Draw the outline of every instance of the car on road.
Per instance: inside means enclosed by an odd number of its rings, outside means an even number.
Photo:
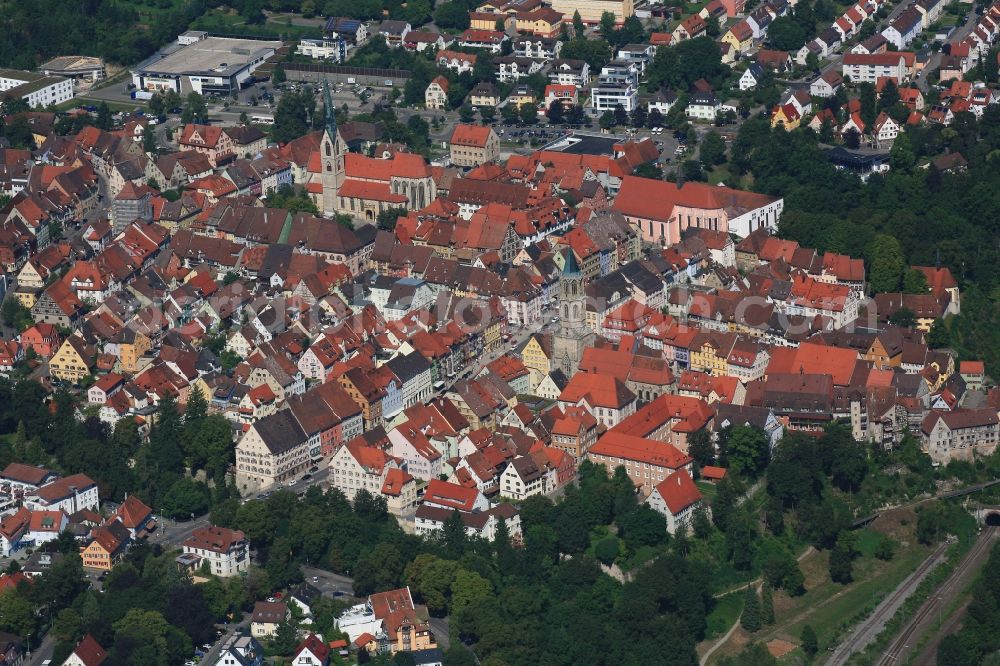
[[[316,583],[319,581],[319,577],[317,576],[312,576],[311,581],[311,582]]]
[[[309,468],[309,472],[314,473],[319,471],[319,466],[317,465],[313,465],[313,466]]]
[[[301,479],[302,481],[306,481],[312,479],[312,474],[310,473],[306,473]]]

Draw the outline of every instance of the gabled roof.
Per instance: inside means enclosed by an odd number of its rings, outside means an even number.
[[[676,515],[700,501],[703,497],[686,469],[681,469],[666,477],[661,483],[656,486],[656,490],[664,501],[671,514]]]
[[[436,479],[432,479],[428,484],[424,494],[424,503],[431,503],[467,512],[471,512],[480,493],[475,488],[468,488]]]
[[[76,656],[85,666],[99,666],[107,659],[107,653],[90,634],[86,634],[73,650],[72,654]]]
[[[152,514],[152,510],[134,495],[129,495],[114,513],[113,518],[117,519],[126,527],[133,530],[143,525]]]

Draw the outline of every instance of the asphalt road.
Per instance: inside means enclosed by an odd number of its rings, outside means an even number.
[[[881,666],[906,662],[912,657],[917,645],[924,636],[929,634],[942,619],[941,614],[971,584],[990,555],[992,546],[1000,534],[1000,529],[993,527],[984,527],[974,545],[948,578],[918,609],[911,619],[895,636],[877,663]]]
[[[354,598],[353,579],[349,577],[341,575],[319,568],[303,565],[301,569],[307,582],[318,589],[323,595],[342,598],[347,597]]]
[[[247,628],[250,622],[251,614],[247,613],[239,623],[234,623],[224,626],[223,630],[223,635],[215,641],[200,662],[207,665],[212,665],[216,664],[223,648],[229,639]]]
[[[22,666],[40,666],[46,660],[51,658],[53,654],[56,642],[53,636],[50,634],[45,636],[40,645],[30,653],[30,656],[22,664]]]
[[[882,631],[906,600],[933,569],[945,559],[949,542],[944,542],[912,573],[887,597],[875,608],[870,617],[856,627],[846,640],[837,647],[827,663],[836,666],[846,663],[850,656],[865,649]]]

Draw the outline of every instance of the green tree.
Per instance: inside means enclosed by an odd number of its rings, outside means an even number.
[[[818,640],[815,632],[811,625],[807,624],[803,626],[800,636],[800,639],[803,650],[810,659],[814,657],[818,651]]]
[[[594,554],[604,565],[611,565],[619,555],[620,551],[620,543],[618,539],[614,537],[607,537],[596,544],[594,548]]]
[[[459,2],[447,2],[439,4],[434,14],[434,21],[437,26],[441,28],[459,31],[468,29],[470,25],[469,9]]]
[[[467,608],[484,599],[489,599],[494,593],[493,587],[489,581],[476,572],[460,569],[456,574],[451,586],[452,601],[451,610],[453,614],[460,613]]]
[[[167,637],[171,627],[161,613],[156,611],[137,608],[133,608],[128,610],[124,616],[112,625],[115,631],[116,643],[124,642],[152,647],[157,654],[166,656],[167,652]]]
[[[297,630],[294,623],[290,622],[282,622],[278,627],[276,634],[269,642],[267,646],[268,652],[273,655],[287,657],[292,655],[296,648],[298,642]]]
[[[151,154],[157,153],[157,142],[151,126],[146,125],[143,129],[142,143],[144,152]]]
[[[390,231],[394,231],[398,217],[404,217],[409,213],[405,208],[389,208],[379,212],[377,219],[377,225],[379,229]]]
[[[890,151],[890,166],[893,171],[904,173],[909,173],[912,169],[916,162],[917,157],[907,132],[903,132],[898,134]]]
[[[871,131],[877,117],[878,111],[878,107],[876,99],[876,91],[874,85],[868,82],[864,82],[859,85],[860,115],[865,125],[867,131]]]
[[[774,49],[786,51],[796,51],[804,45],[807,39],[807,33],[795,18],[790,16],[781,16],[772,21],[767,32],[767,41]]]
[[[196,92],[190,92],[185,99],[181,114],[181,119],[182,123],[206,123],[208,115],[207,106],[203,96]]]
[[[110,108],[106,102],[102,102],[98,107],[96,120],[95,122],[95,126],[103,130],[110,130],[113,126],[112,114]]]
[[[623,105],[621,104],[616,104],[613,110],[615,124],[619,126],[623,126],[628,124],[628,115]]]
[[[763,625],[772,625],[775,621],[775,616],[773,600],[773,594],[770,586],[766,583],[762,585],[761,594],[761,620]]]
[[[528,125],[532,125],[536,124],[538,119],[537,108],[533,103],[528,103],[526,104],[521,104],[519,110],[519,117],[521,122]]]
[[[887,111],[900,102],[900,97],[897,86],[894,79],[888,77],[881,93],[878,95],[878,111]]]
[[[585,30],[585,26],[579,11],[578,10],[573,13],[572,22],[574,30],[574,36],[579,37],[583,37]]]
[[[701,141],[699,148],[699,153],[702,164],[704,168],[709,169],[726,161],[725,151],[726,151],[725,143],[721,136],[715,131],[709,131],[704,136]]]
[[[845,538],[846,533],[842,533],[835,546],[830,552],[829,559],[829,572],[832,581],[843,584],[850,583],[853,579],[853,562],[854,554],[849,540]]]
[[[941,666],[966,666],[977,662],[958,635],[950,635],[943,638],[938,646],[937,655],[937,663]]]
[[[22,636],[29,636],[34,633],[37,620],[34,610],[34,605],[16,589],[8,589],[0,593],[0,629]]]
[[[923,294],[927,293],[929,289],[926,277],[922,271],[912,268],[905,271],[903,278],[903,292],[911,294]]]
[[[618,525],[623,538],[628,548],[633,551],[645,546],[654,546],[665,542],[667,537],[666,520],[662,514],[644,504],[618,519]]]
[[[420,554],[405,568],[404,577],[406,581],[432,614],[436,616],[446,614],[451,596],[451,588],[459,568],[458,562],[442,559],[430,554]]]
[[[560,52],[560,58],[585,60],[592,71],[598,71],[612,58],[612,51],[609,43],[602,40],[593,40],[577,37],[564,44]]]
[[[171,518],[186,518],[193,515],[201,515],[207,512],[209,508],[210,500],[208,489],[205,485],[183,475],[173,483],[163,495],[160,504],[160,512]]]
[[[552,125],[561,124],[564,120],[564,108],[562,102],[558,100],[553,100],[550,104],[546,112],[547,119]]]
[[[744,607],[740,618],[740,622],[743,629],[752,633],[757,631],[762,628],[761,605],[755,586],[751,584],[747,586],[745,593]]]
[[[874,552],[875,557],[880,560],[887,561],[892,560],[895,554],[896,546],[896,542],[890,537],[886,535],[882,535],[878,543]]]
[[[273,70],[271,76],[271,82],[274,84],[281,84],[285,82],[287,78],[284,68],[279,64]]]
[[[894,292],[899,289],[905,267],[905,262],[902,248],[898,240],[892,236],[885,234],[878,234],[868,249],[867,255],[869,264],[869,279],[873,293]]]
[[[611,12],[606,11],[602,13],[599,24],[601,34],[604,39],[609,39],[614,32],[614,28],[616,23],[616,16]]]
[[[274,116],[274,123],[271,129],[271,135],[273,140],[279,143],[285,143],[305,135],[310,131],[315,110],[315,98],[311,90],[303,89],[299,91],[288,91],[283,94],[278,103]]]
[[[727,454],[731,468],[736,472],[755,477],[766,467],[770,453],[770,442],[764,432],[757,428],[750,426],[743,425],[733,427],[728,439]]]

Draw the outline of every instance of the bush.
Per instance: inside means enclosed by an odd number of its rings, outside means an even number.
[[[618,556],[620,552],[619,540],[615,537],[608,537],[598,542],[594,548],[594,556],[605,565],[610,566]]]

